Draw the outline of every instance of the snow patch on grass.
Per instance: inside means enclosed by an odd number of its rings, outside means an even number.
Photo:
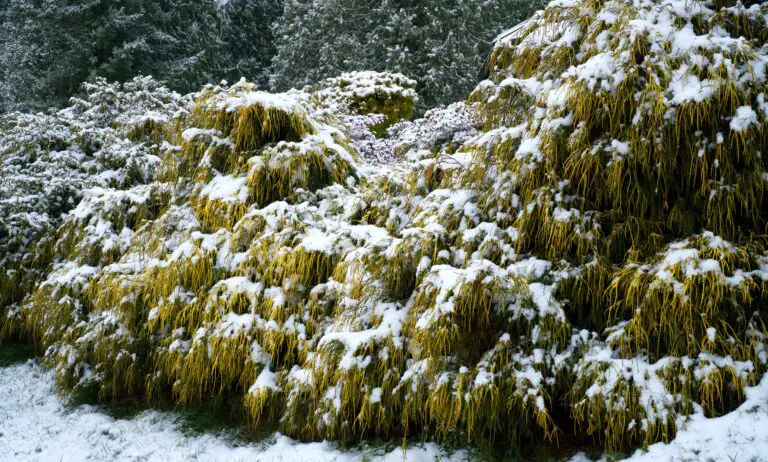
[[[301,443],[278,433],[260,443],[237,446],[227,439],[227,435],[186,435],[181,428],[182,422],[171,412],[146,411],[131,419],[115,419],[100,411],[98,407],[86,405],[68,408],[59,401],[55,393],[53,374],[42,370],[35,362],[30,362],[0,369],[0,443],[0,461],[72,461],[95,460],[130,461],[296,461],[358,461],[366,457],[378,461],[397,461],[468,460],[469,456],[464,450],[448,455],[433,443],[407,449],[354,451],[342,452],[329,442]]]

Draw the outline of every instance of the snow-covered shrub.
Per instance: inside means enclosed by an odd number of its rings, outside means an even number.
[[[206,228],[214,230],[221,226],[231,228],[242,216],[252,203],[264,206],[278,200],[284,200],[299,191],[318,189],[334,183],[345,184],[352,171],[354,156],[348,151],[346,138],[340,130],[326,125],[311,117],[308,108],[307,95],[297,92],[290,94],[272,94],[257,90],[254,85],[243,80],[231,87],[208,87],[199,94],[187,123],[194,126],[183,130],[181,151],[169,153],[169,159],[187,167],[169,166],[168,171],[182,175],[193,166],[195,188],[191,201],[196,212]]]
[[[92,187],[103,188],[101,194],[111,194],[114,189],[124,189],[151,182],[160,161],[158,145],[165,135],[154,127],[164,127],[186,104],[183,97],[166,89],[149,78],[137,78],[124,84],[110,84],[100,79],[85,85],[86,98],[72,100],[70,106],[60,111],[47,114],[8,114],[0,117],[0,166],[0,283],[0,308],[16,302],[49,267],[62,215],[74,208],[85,194],[85,190]],[[78,222],[60,233],[72,232],[95,239],[90,230],[82,229],[88,222]],[[94,224],[94,231],[103,232],[98,224]],[[121,233],[120,227],[111,232]],[[149,136],[139,137],[138,132]]]
[[[333,113],[338,114],[375,115],[384,116],[382,120],[371,126],[372,131],[383,136],[386,128],[402,120],[411,119],[417,98],[415,89],[416,82],[401,74],[366,71],[345,73],[340,76],[327,79],[322,83],[322,89],[312,94],[316,98]]]
[[[343,116],[342,121],[356,149],[365,160],[376,165],[392,165],[408,156],[412,161],[422,157],[434,161],[434,154],[440,152],[452,152],[477,133],[472,106],[462,102],[428,110],[421,119],[401,121],[387,128],[385,136],[379,136],[372,130],[380,121],[381,116],[375,115],[364,116],[358,115]]]
[[[108,128],[119,128],[121,133],[134,142],[147,140],[160,143],[167,134],[159,131],[163,130],[173,118],[186,111],[189,98],[172,91],[150,77],[137,77],[124,83],[111,83],[102,78],[98,78],[83,84],[82,89],[83,96],[70,98],[70,106],[60,112],[69,118],[89,122],[99,127]]]
[[[476,192],[455,188],[460,172],[456,144],[473,132],[467,107],[458,105],[398,127],[394,141],[407,163],[379,170],[361,166],[343,124],[331,126],[345,114],[330,114],[324,97],[301,92],[267,94],[242,81],[234,86],[208,87],[195,96],[194,107],[157,128],[171,141],[163,145],[159,181],[126,189],[91,189],[65,220],[51,243],[53,265],[44,282],[16,309],[10,326],[35,340],[46,352],[47,363],[57,367],[59,383],[66,391],[94,391],[107,400],[135,394],[174,398],[180,402],[240,398],[255,421],[279,421],[284,432],[305,438],[357,439],[366,435],[408,434],[408,426],[445,439],[457,433],[480,441],[511,430],[509,414],[532,423],[526,435],[549,434],[555,430],[545,404],[553,397],[545,387],[548,374],[533,347],[567,334],[563,311],[546,303],[553,286],[531,280],[540,277],[508,267],[516,234],[482,223]]]
[[[41,343],[65,390],[94,390],[108,400],[134,394],[180,402],[241,402],[255,424],[276,423],[284,433],[306,439],[402,438],[415,435],[475,443],[554,440],[561,431],[595,436],[607,449],[626,448],[671,438],[690,413],[718,414],[732,410],[766,370],[766,300],[768,275],[763,152],[766,122],[765,45],[758,38],[765,25],[762,5],[676,1],[558,1],[500,39],[491,58],[489,79],[478,86],[470,103],[441,108],[416,121],[396,123],[379,145],[398,155],[394,164],[374,166],[361,161],[354,125],[305,90],[270,95],[243,81],[233,86],[209,86],[196,96],[194,108],[161,128],[171,140],[163,145],[160,173],[154,184],[93,189],[46,246],[53,261],[45,280],[13,310],[13,328]]]
[[[564,277],[556,292],[571,323],[597,331],[606,344],[593,344],[588,352],[562,364],[576,383],[565,399],[577,424],[612,448],[673,437],[680,416],[691,412],[696,402],[709,414],[725,412],[737,405],[745,384],[752,383],[765,372],[766,310],[765,188],[766,166],[762,158],[768,113],[764,102],[768,89],[764,69],[765,8],[761,3],[745,7],[741,2],[557,1],[500,39],[490,59],[491,79],[479,85],[472,98],[479,102],[477,117],[489,132],[466,147],[475,151],[474,177],[487,192],[479,205],[500,227],[512,226],[520,233],[515,250],[560,262]]]

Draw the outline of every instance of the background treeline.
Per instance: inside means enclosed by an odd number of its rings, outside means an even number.
[[[151,75],[182,93],[197,89],[201,84],[225,79],[233,81],[243,76],[275,91],[310,84],[345,71],[366,69],[399,71],[419,80],[422,107],[453,101],[462,97],[476,82],[476,76],[495,36],[503,29],[520,22],[541,6],[540,0],[452,0],[430,1],[389,0],[117,0],[0,0],[0,112],[14,110],[35,110],[61,104],[78,91],[82,82],[98,77],[124,82],[136,75]]]

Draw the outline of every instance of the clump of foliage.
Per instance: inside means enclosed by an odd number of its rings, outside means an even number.
[[[0,225],[0,311],[18,302],[49,269],[56,240],[56,230],[62,223],[62,215],[76,206],[88,187],[99,187],[104,195],[111,189],[123,189],[152,181],[159,162],[159,146],[174,115],[186,105],[182,96],[167,89],[150,78],[137,78],[123,84],[109,84],[100,79],[83,86],[84,98],[73,98],[67,108],[47,114],[31,114],[11,113],[0,118],[0,128],[3,134],[0,144]],[[92,230],[78,229],[78,233],[89,234]],[[119,233],[123,226],[112,231]]]
[[[488,189],[480,204],[500,226],[512,226],[520,232],[515,249],[557,261],[563,278],[556,288],[570,322],[597,332],[600,341],[585,340],[575,363],[564,366],[574,385],[564,398],[576,423],[612,448],[673,438],[679,419],[699,404],[709,416],[726,412],[739,402],[746,384],[754,383],[765,371],[766,222],[765,183],[766,78],[763,72],[765,20],[762,3],[747,7],[739,2],[584,2],[556,2],[510,33],[496,47],[490,61],[492,79],[480,85],[472,97],[480,103],[478,116],[490,132],[476,147],[477,180]],[[497,166],[492,175],[482,174],[488,163]]]
[[[381,73],[370,71],[357,71],[324,80],[320,90],[315,91],[313,95],[317,101],[331,113],[337,115],[369,116],[378,118],[372,123],[367,126],[377,135],[382,136],[386,133],[387,128],[398,122],[411,119],[418,98],[415,89],[416,81],[408,78],[401,74]]]

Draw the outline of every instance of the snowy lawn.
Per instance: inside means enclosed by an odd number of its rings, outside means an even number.
[[[168,412],[146,411],[131,419],[114,419],[95,406],[65,407],[55,395],[53,374],[42,370],[34,361],[7,366],[0,358],[0,461],[70,461],[93,460],[148,461],[231,461],[354,461],[363,460],[399,461],[470,460],[469,453],[461,452],[448,455],[432,444],[409,448],[405,454],[399,449],[388,452],[377,450],[343,452],[331,443],[300,443],[278,433],[263,442],[239,446],[225,435],[196,435],[183,431],[183,423],[178,416]],[[768,461],[768,375],[756,386],[748,389],[745,403],[732,413],[719,418],[707,419],[700,414],[694,415],[672,443],[651,445],[648,452],[638,451],[627,460],[634,462],[693,461]],[[586,462],[588,458],[577,454],[570,462]]]
[[[466,452],[453,453],[449,457],[433,444],[410,448],[405,454],[399,448],[389,452],[378,450],[343,452],[331,443],[300,443],[277,433],[263,442],[238,447],[223,435],[189,435],[184,432],[179,418],[172,413],[153,411],[144,412],[131,419],[115,419],[101,411],[98,407],[85,405],[71,408],[63,406],[55,394],[53,374],[42,370],[34,361],[3,367],[0,362],[0,461],[79,461],[86,460],[107,461],[260,461],[356,461],[363,460],[400,461],[405,457],[408,461],[465,460],[469,458]]]

